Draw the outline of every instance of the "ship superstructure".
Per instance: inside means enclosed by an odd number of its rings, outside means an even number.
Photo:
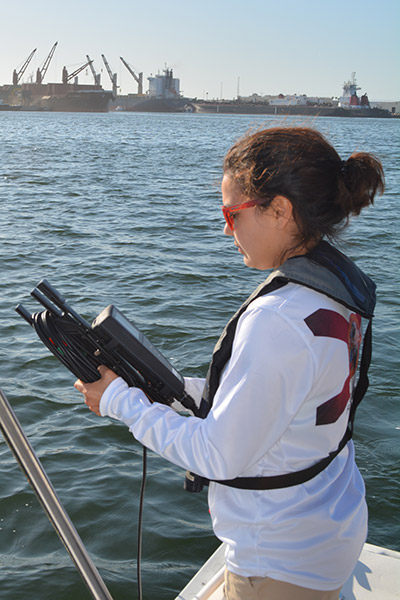
[[[369,108],[370,105],[367,94],[363,94],[361,98],[357,95],[357,91],[361,89],[357,84],[356,79],[356,74],[357,73],[353,72],[350,80],[344,82],[343,86],[342,95],[338,101],[338,106],[342,108]]]
[[[147,93],[130,94],[123,96],[118,96],[113,104],[114,110],[121,110],[137,112],[180,112],[185,110],[191,100],[182,96],[180,90],[180,79],[174,77],[172,68],[165,67],[163,72],[148,77],[149,87]],[[137,81],[139,90],[141,82],[140,78],[135,75],[123,59],[121,58],[122,61]]]
[[[149,88],[148,95],[152,97],[167,98],[176,98],[180,96],[180,81],[178,78],[174,78],[172,69],[165,68],[163,74],[158,73],[156,76],[151,76],[147,78],[149,82]]]

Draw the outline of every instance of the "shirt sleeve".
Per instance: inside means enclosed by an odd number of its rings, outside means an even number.
[[[185,391],[192,397],[195,402],[196,406],[199,407],[201,400],[205,384],[205,378],[200,378],[184,377],[185,385]]]
[[[239,320],[230,360],[222,375],[212,408],[206,419],[182,416],[167,406],[157,403],[151,404],[143,392],[135,388],[131,388],[120,378],[114,381],[102,396],[100,407],[101,413],[124,422],[139,441],[175,464],[210,479],[229,479],[242,475],[278,441],[288,427],[310,391],[314,374],[314,364],[307,344],[294,326],[274,311],[263,306],[248,309]]]

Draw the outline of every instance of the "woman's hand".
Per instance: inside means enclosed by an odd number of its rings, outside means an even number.
[[[99,407],[101,398],[106,389],[114,379],[118,378],[118,375],[110,369],[103,365],[102,365],[97,368],[101,375],[100,379],[92,383],[85,383],[78,379],[73,386],[84,395],[85,401],[89,409],[99,416],[101,416]]]

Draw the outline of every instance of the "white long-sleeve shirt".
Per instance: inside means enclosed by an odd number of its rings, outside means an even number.
[[[224,370],[211,410],[206,419],[184,416],[161,404],[151,404],[141,390],[131,388],[120,378],[114,381],[103,394],[100,406],[101,414],[123,421],[140,442],[179,466],[212,480],[232,479],[236,477],[277,475],[306,468],[336,449],[346,430],[354,365],[350,368],[360,337],[357,321],[345,307],[319,293],[291,282],[277,291],[254,300],[239,319],[230,359]],[[351,574],[366,537],[367,514],[363,481],[354,462],[354,448],[351,442],[326,469],[307,483],[283,489],[258,491],[234,489],[211,481],[209,488],[209,506],[215,533],[227,546],[226,564],[230,571],[245,576],[267,576],[312,589],[329,590],[339,588]],[[205,381],[186,379],[188,393],[199,396]]]

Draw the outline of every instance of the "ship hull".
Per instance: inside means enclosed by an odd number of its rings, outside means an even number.
[[[78,91],[69,93],[64,96],[55,96],[45,97],[41,99],[41,107],[46,110],[57,112],[108,112],[109,108],[109,104],[113,97],[111,92],[103,91]]]
[[[9,105],[11,110],[39,110],[61,112],[108,112],[110,103],[114,98],[112,92],[104,90],[101,86],[56,83],[42,84],[37,84],[34,83],[15,86],[2,86],[0,89],[0,99],[5,105]]]
[[[289,115],[306,116],[353,117],[388,118],[392,116],[388,110],[377,108],[345,108],[325,106],[279,105],[273,105],[261,102],[257,103],[235,102],[236,101],[218,103],[205,101],[203,102],[191,102],[195,112],[213,114],[217,113],[226,114],[254,114],[277,115],[287,116]]]
[[[130,95],[126,96],[121,96],[117,97],[116,101],[111,104],[111,109],[130,112],[158,112],[163,113],[182,112],[190,102],[187,98],[180,97],[176,98],[171,98],[153,97],[134,95]]]

